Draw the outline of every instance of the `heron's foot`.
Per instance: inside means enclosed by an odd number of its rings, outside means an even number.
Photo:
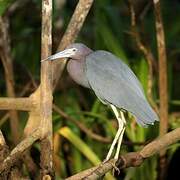
[[[116,165],[116,163],[118,159],[114,159],[116,160],[113,162],[109,162],[113,167],[113,175],[114,175],[116,171],[119,175],[120,174],[120,170],[119,169]],[[108,159],[104,159],[102,163],[102,165],[108,162],[110,160]]]
[[[116,166],[116,164],[117,160],[114,160],[116,161],[110,164],[113,166],[113,171],[112,169],[113,173],[113,177],[116,171],[117,172],[119,176],[120,172],[119,168]]]

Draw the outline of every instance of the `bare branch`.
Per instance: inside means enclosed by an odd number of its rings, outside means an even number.
[[[52,151],[53,153],[52,132],[52,102],[53,98],[52,93],[52,64],[50,61],[46,61],[42,63],[41,64],[41,78],[40,95],[41,99],[40,100],[40,115],[41,121],[40,125],[41,129],[41,176],[49,175],[54,176],[53,163],[53,158]],[[52,0],[43,0],[42,3],[42,22],[41,43],[41,59],[43,59],[47,57],[51,54],[52,41],[52,37],[51,33],[52,29]]]
[[[20,93],[19,96],[20,97],[24,96],[26,94],[30,87],[31,83],[28,82],[24,87]],[[8,111],[0,120],[0,129],[1,127],[7,120],[10,116],[10,114]]]
[[[2,97],[4,98],[0,98],[0,109],[3,110],[10,110],[12,109],[17,110],[28,111],[32,111],[35,107],[36,105],[32,98],[8,98]]]
[[[153,0],[154,4],[155,23],[156,27],[156,34],[158,51],[159,73],[159,86],[160,106],[160,127],[159,132],[160,136],[164,135],[168,130],[168,98],[167,71],[167,62],[166,51],[165,38],[163,25],[161,13],[160,0]],[[161,151],[160,154],[160,179],[164,179],[165,174],[166,170],[166,164],[165,151]]]
[[[167,81],[167,61],[166,52],[165,41],[165,37],[164,32],[162,19],[161,15],[160,2],[159,0],[154,0],[154,6],[156,22],[156,31],[158,50],[159,68],[159,85],[160,103],[160,120],[161,118],[160,125],[160,135],[164,135],[167,131],[168,127],[168,100]]]
[[[2,162],[7,155],[9,151],[9,150],[8,146],[7,146],[3,135],[0,129],[0,162]]]
[[[0,28],[1,26],[0,35],[1,40],[0,47],[0,55],[4,69],[5,73],[6,85],[7,93],[8,97],[15,97],[14,83],[14,79],[13,66],[11,54],[10,39],[8,31],[9,29],[9,20],[6,18],[4,18],[0,17]],[[10,113],[10,125],[13,137],[14,137],[13,140],[15,144],[17,144],[19,140],[20,136],[19,125],[19,120],[17,111],[13,110],[12,110],[8,113]]]
[[[8,156],[9,151],[9,147],[7,146],[3,135],[0,129],[0,163],[2,163],[4,159]],[[0,173],[0,179],[7,179],[9,171],[8,170],[4,171],[6,172]]]
[[[128,0],[129,2],[131,16],[131,20],[132,34],[135,39],[137,46],[144,56],[148,64],[148,82],[147,86],[148,86],[147,92],[147,96],[149,101],[154,108],[157,113],[159,113],[158,107],[153,99],[152,91],[153,85],[153,63],[155,63],[155,59],[152,52],[148,46],[142,41],[140,33],[138,32],[137,25],[136,15],[135,12],[133,2],[132,0]]]
[[[140,154],[141,154],[143,158],[147,158],[153,155],[163,149],[165,149],[170,145],[176,143],[179,139],[180,141],[180,128],[178,128],[176,129],[153,141],[144,147],[140,152]]]
[[[6,169],[5,171],[2,172],[4,173],[0,173],[0,179],[22,179],[23,177],[20,170],[19,169],[15,164],[11,169],[11,171],[8,170],[10,169]],[[1,164],[8,155],[9,153],[9,148],[6,144],[5,140],[1,131],[0,132],[0,162]]]
[[[114,168],[114,163],[119,169],[123,169],[129,167],[133,167],[140,166],[146,158],[148,158],[159,152],[160,150],[164,149],[180,140],[180,128],[178,128],[157,139],[153,141],[144,147],[141,151],[137,152],[133,152],[120,156],[120,157],[117,162],[113,159],[110,160],[97,166],[91,168],[81,172],[66,179],[69,180],[73,180],[88,179],[92,179],[94,180],[99,178],[103,176],[109,171]]]
[[[12,165],[21,157],[23,152],[31,146],[35,141],[39,139],[41,131],[42,130],[38,129],[36,130],[29,136],[23,140],[13,149],[8,157],[1,163],[0,170],[0,174],[4,171],[11,168]]]

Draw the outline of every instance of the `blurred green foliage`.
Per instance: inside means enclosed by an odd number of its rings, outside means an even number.
[[[130,34],[131,30],[130,15],[127,2],[116,0],[96,0],[82,29],[77,41],[82,42],[86,44],[93,49],[105,49],[115,54],[131,67],[140,80],[144,89],[147,94],[147,83],[148,67],[146,59],[139,50],[134,39]],[[40,63],[40,49],[41,27],[41,0],[32,0],[25,3],[22,7],[20,6],[10,17],[10,33],[12,49],[12,53],[14,61],[14,69],[17,95],[19,94],[26,82],[31,80],[29,74],[31,74],[37,85],[39,81]],[[117,127],[115,118],[110,109],[97,100],[94,94],[88,90],[78,86],[71,80],[65,71],[59,82],[54,97],[54,102],[67,114],[85,125],[94,132],[102,136],[113,138],[116,132]],[[61,144],[58,155],[61,161],[61,168],[56,171],[58,179],[66,177],[90,167],[96,164],[105,157],[110,145],[94,140],[79,129],[76,125],[54,112],[53,117],[54,133],[60,133],[60,138]],[[169,117],[170,130],[177,128],[180,124],[180,116],[172,116],[180,110],[180,78],[179,74],[180,68],[179,58],[180,46],[180,3],[178,0],[170,1],[166,0],[162,2],[162,10],[166,39],[168,63],[169,104]],[[158,137],[158,123],[148,128],[142,128],[135,123],[134,119],[130,114],[126,114],[127,126],[124,140],[133,143],[129,146],[123,145],[121,151],[122,154],[132,151],[136,151],[143,147],[139,145],[133,145],[136,142],[144,143]],[[143,13],[149,2],[140,0],[135,3],[138,22],[138,28],[141,33],[144,40],[151,48],[155,58],[157,58],[156,45],[156,37],[153,10],[153,6],[150,2],[149,8],[143,17]],[[61,3],[54,0],[53,31],[53,51],[54,53],[63,34],[76,5],[77,1],[71,0],[62,0]],[[146,161],[140,168],[130,168],[123,171],[118,179],[133,180],[155,180],[157,177],[157,171],[158,157],[154,156]],[[158,69],[156,68],[153,74],[153,96],[154,100],[158,105]],[[10,0],[0,0],[0,15],[4,14],[6,10],[14,1]],[[11,143],[13,137],[10,136],[10,133],[8,121],[0,123],[1,128]],[[4,77],[0,80],[0,94],[4,96],[6,94]],[[26,113],[21,113],[20,116],[22,131],[26,121],[27,117]],[[174,146],[168,150],[168,159],[170,160],[173,154],[179,145]],[[0,66],[0,75],[3,77],[3,70]]]

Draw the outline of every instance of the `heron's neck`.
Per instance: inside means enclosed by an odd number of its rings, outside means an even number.
[[[90,88],[88,81],[86,77],[85,66],[85,59],[80,59],[82,60],[70,60],[67,65],[67,70],[73,80],[77,83],[85,87]]]

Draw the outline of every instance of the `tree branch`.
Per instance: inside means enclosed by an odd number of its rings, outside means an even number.
[[[147,92],[147,96],[150,103],[158,114],[159,114],[159,110],[153,98],[152,92],[153,84],[153,63],[155,63],[155,59],[152,52],[148,46],[147,47],[147,43],[145,44],[142,40],[141,35],[138,31],[137,25],[137,21],[134,7],[133,2],[132,0],[127,0],[129,1],[129,5],[131,17],[131,20],[132,34],[135,39],[135,41],[139,50],[141,51],[145,58],[147,62],[148,66],[148,80],[147,87],[148,85]]]
[[[0,109],[3,110],[12,110],[10,109],[25,111],[32,111],[36,106],[36,104],[32,98],[10,98],[2,97],[4,98],[0,98]]]
[[[41,120],[40,124],[41,130],[41,174],[42,178],[47,175],[54,177],[53,162],[53,158],[52,154],[53,150],[52,135],[52,102],[53,98],[52,93],[52,62],[48,61],[44,61],[41,65],[41,75],[40,96],[40,116]],[[43,0],[42,3],[42,22],[41,43],[41,59],[45,59],[46,58],[51,54],[52,42],[52,10],[52,0]]]
[[[1,40],[0,47],[0,55],[4,69],[5,73],[6,85],[7,93],[8,97],[15,97],[16,95],[15,96],[14,83],[15,85],[14,78],[13,65],[12,61],[11,52],[10,39],[8,31],[9,31],[9,19],[4,17],[5,18],[0,17],[0,28],[1,26],[0,35]],[[13,137],[14,144],[17,144],[19,141],[20,136],[19,125],[19,119],[17,111],[13,110],[12,110],[8,113],[10,113],[10,125]]]
[[[178,128],[157,139],[146,145],[141,151],[137,152],[133,152],[123,155],[119,157],[118,161],[116,161],[113,159],[110,160],[97,166],[91,168],[83,171],[66,179],[67,180],[73,180],[88,179],[92,179],[94,180],[99,178],[103,176],[109,171],[113,169],[114,167],[114,163],[120,169],[124,169],[124,168],[140,166],[146,158],[148,158],[159,152],[160,150],[164,149],[180,140],[180,128]]]
[[[31,83],[28,82],[24,87],[20,93],[19,96],[20,97],[24,96],[26,94],[30,87]],[[7,112],[7,113],[2,116],[4,117],[1,117],[0,122],[0,129],[1,127],[7,120],[10,116],[9,112]]]
[[[155,23],[156,27],[156,34],[158,51],[159,67],[159,86],[160,106],[160,127],[159,132],[160,136],[161,136],[167,133],[168,129],[168,96],[167,77],[167,61],[166,52],[165,37],[164,32],[162,19],[161,12],[160,4],[160,0],[153,0],[154,4]],[[160,154],[160,179],[164,179],[165,174],[166,170],[166,160],[165,155],[166,151],[161,151]]]
[[[0,174],[4,171],[11,168],[12,165],[21,157],[23,152],[31,146],[35,141],[39,139],[41,131],[42,130],[38,129],[36,130],[30,135],[19,143],[11,152],[9,156],[1,163],[0,170]]]
[[[33,94],[28,98],[0,98],[0,109],[12,109],[30,111],[28,121],[24,130],[24,135],[25,139],[20,143],[16,146],[9,156],[4,160],[0,168],[0,172],[11,167],[20,157],[22,152],[29,148],[35,141],[41,138],[42,142],[41,145],[41,152],[44,158],[43,160],[41,157],[41,166],[43,170],[42,172],[43,178],[53,176],[52,169],[52,152],[50,152],[52,140],[51,142],[52,123],[51,120],[52,105],[51,82],[50,78],[51,78],[50,62],[42,62],[41,77],[41,84]],[[81,28],[89,10],[92,4],[93,0],[80,0],[74,13],[67,30],[60,44],[60,48],[63,49],[69,44],[73,42],[77,36]],[[42,39],[44,38],[42,45],[42,58],[50,55],[50,41],[48,40],[50,35],[49,31],[51,27],[48,22],[47,19],[51,12],[51,4],[47,4],[51,1],[49,0],[44,0],[43,3],[43,12],[42,10],[44,20],[42,20],[43,28],[42,36],[45,35]],[[60,65],[54,64],[53,66],[54,78],[56,84],[64,67]],[[47,103],[46,99],[51,101],[48,105],[49,108],[46,107]],[[61,71],[57,78],[57,70]],[[42,127],[34,131],[37,127],[38,127]],[[46,20],[47,24],[44,24]],[[40,124],[40,119],[42,120]]]

